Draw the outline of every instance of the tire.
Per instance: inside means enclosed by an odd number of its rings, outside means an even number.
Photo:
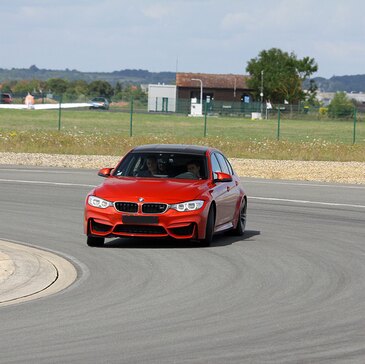
[[[87,238],[87,245],[93,247],[100,247],[104,246],[105,239],[101,237],[97,237],[89,236]]]
[[[214,232],[215,216],[214,209],[215,208],[211,207],[210,208],[207,219],[206,230],[205,238],[200,241],[202,246],[207,247],[209,247],[210,246],[213,239]]]
[[[244,204],[241,206],[238,220],[237,225],[233,230],[233,234],[237,236],[241,236],[244,234],[246,225],[247,215],[247,202],[248,201],[244,200]]]

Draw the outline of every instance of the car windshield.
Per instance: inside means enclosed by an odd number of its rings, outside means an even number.
[[[165,178],[188,179],[207,179],[207,170],[206,159],[204,156],[198,155],[174,153],[130,153],[124,158],[115,170],[113,174],[115,176],[150,178]]]

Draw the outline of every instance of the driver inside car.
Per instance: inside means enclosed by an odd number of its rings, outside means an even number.
[[[200,166],[199,162],[195,160],[192,160],[188,162],[187,167],[187,171],[193,174],[196,178],[200,178]]]

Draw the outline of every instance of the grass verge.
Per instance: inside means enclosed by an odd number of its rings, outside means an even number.
[[[0,130],[0,152],[7,152],[75,154],[73,155],[103,155],[120,156],[136,145],[160,143],[176,143],[206,145],[218,148],[229,157],[256,159],[321,161],[352,161],[365,162],[365,144],[354,144],[332,143],[319,139],[308,141],[296,141],[264,139],[259,141],[255,140],[239,140],[224,136],[206,137],[172,136],[138,136],[128,137],[117,134],[99,133],[91,133],[85,134],[80,131],[58,131]]]

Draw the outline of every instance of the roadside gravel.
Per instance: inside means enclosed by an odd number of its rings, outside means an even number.
[[[344,183],[355,184],[365,184],[365,162],[338,162],[316,161],[266,160],[261,160],[229,158],[237,174],[243,177],[250,177],[272,179],[315,181]],[[14,165],[37,166],[99,169],[105,167],[114,167],[120,159],[120,157],[114,156],[98,156],[51,154],[19,153],[0,153],[0,165]]]

